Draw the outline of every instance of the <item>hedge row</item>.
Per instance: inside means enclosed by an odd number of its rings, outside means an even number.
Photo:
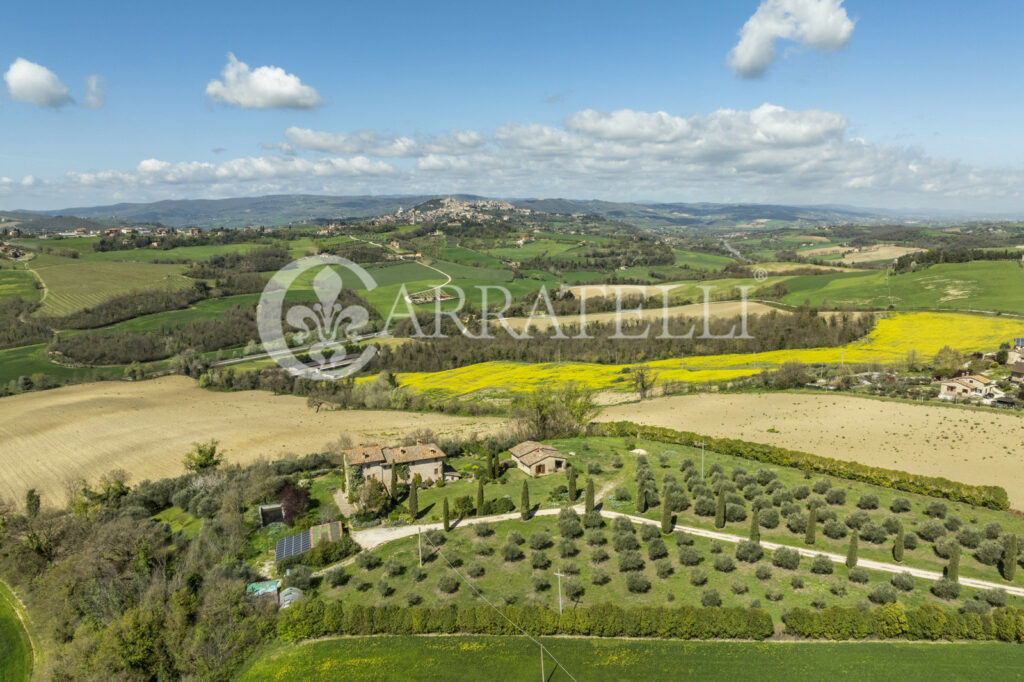
[[[687,639],[765,639],[773,634],[773,621],[766,611],[757,608],[683,607],[621,607],[609,604],[567,610],[560,616],[557,611],[537,606],[504,606],[496,610],[484,605],[460,609],[456,607],[344,606],[339,601],[302,600],[280,613],[277,624],[278,633],[283,639],[292,641],[333,635],[402,635],[435,633],[456,634],[516,635],[520,633],[509,621],[516,623],[534,637],[561,634],[601,637],[653,637]]]
[[[1003,487],[970,485],[939,477],[926,476],[850,462],[778,447],[735,439],[713,438],[691,432],[679,431],[667,428],[640,425],[632,422],[621,421],[591,424],[590,434],[598,436],[628,436],[698,448],[703,440],[708,450],[722,454],[848,479],[908,492],[942,498],[997,510],[1009,510],[1009,498]]]
[[[1024,638],[1024,611],[1013,607],[998,608],[987,614],[965,613],[949,610],[931,603],[909,610],[899,603],[891,603],[869,610],[862,610],[855,608],[831,607],[818,611],[799,608],[788,611],[783,616],[787,633],[807,638],[838,640],[873,638],[902,638],[914,640],[997,640],[1020,643]]]

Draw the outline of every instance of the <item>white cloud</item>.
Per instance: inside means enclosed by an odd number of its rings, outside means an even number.
[[[763,0],[753,15],[749,18],[740,31],[740,40],[727,56],[727,62],[738,76],[750,78],[760,77],[777,58],[775,42],[779,39],[790,40],[824,53],[842,49],[847,45],[856,23],[848,17],[842,5],[843,0]]]
[[[55,73],[45,67],[18,57],[11,65],[4,76],[10,96],[16,100],[33,104],[40,107],[49,107],[56,108],[74,102],[69,94],[68,89],[60,80]]]
[[[97,109],[101,108],[105,105],[106,89],[106,83],[104,79],[98,75],[93,74],[86,78],[87,90],[84,100],[85,105],[90,108]]]
[[[247,64],[238,60],[233,53],[228,53],[228,62],[222,72],[222,80],[213,79],[206,85],[206,94],[215,100],[238,107],[257,109],[285,108],[302,109],[314,108],[322,104],[322,99],[314,88],[303,84],[297,76],[285,72],[282,68],[273,66],[261,66],[251,71]]]
[[[286,142],[260,145],[273,150],[265,154],[216,162],[145,159],[131,170],[106,170],[68,174],[59,197],[88,196],[94,204],[113,198],[136,201],[177,196],[235,196],[262,193],[404,194],[465,192],[495,196],[583,196],[625,200],[710,201],[806,204],[845,203],[878,206],[968,207],[972,204],[987,211],[1008,206],[1024,210],[1024,170],[976,168],[954,160],[933,158],[917,148],[879,146],[847,135],[848,121],[839,113],[815,110],[796,111],[766,103],[751,110],[725,109],[682,117],[665,112],[583,110],[567,116],[561,126],[509,123],[490,133],[466,131],[419,139],[370,131],[328,133],[293,127],[285,131]],[[41,196],[53,187],[24,191]]]

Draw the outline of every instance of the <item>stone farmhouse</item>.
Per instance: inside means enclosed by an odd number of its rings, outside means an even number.
[[[514,446],[510,450],[513,460],[519,469],[532,477],[541,476],[564,471],[566,464],[566,458],[556,448],[533,441],[527,441]]]
[[[376,477],[386,488],[390,485],[392,468],[399,468],[398,479],[407,482],[418,473],[424,482],[441,480],[444,473],[444,460],[446,455],[436,444],[417,442],[417,445],[401,446],[362,445],[344,452],[345,460],[349,468],[360,470],[364,480]],[[408,467],[407,473],[403,470]]]

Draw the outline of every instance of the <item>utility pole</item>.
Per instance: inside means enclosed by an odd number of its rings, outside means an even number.
[[[562,603],[562,599],[561,578],[564,575],[559,572],[555,572],[555,574],[558,578],[559,605],[559,613],[561,617],[563,609]]]
[[[418,545],[419,562],[419,566],[421,569],[423,565],[422,554],[422,540],[421,527],[418,527],[417,531]]]
[[[546,678],[544,670],[544,650],[542,645],[540,648],[541,666],[542,678],[542,682],[546,682]]]

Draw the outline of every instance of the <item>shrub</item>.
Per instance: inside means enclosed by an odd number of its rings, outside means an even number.
[[[671,575],[674,571],[672,564],[668,559],[660,559],[655,564],[657,577],[664,579]]]
[[[651,560],[657,560],[668,556],[668,551],[663,540],[657,536],[648,543],[648,555]]]
[[[690,583],[695,586],[700,586],[706,584],[708,578],[706,572],[702,569],[695,569],[690,572]]]
[[[559,556],[562,558],[569,558],[575,556],[580,552],[574,541],[565,538],[559,545]]]
[[[438,588],[442,593],[451,594],[458,590],[459,584],[458,580],[452,576],[444,575],[438,580]]]
[[[609,559],[609,554],[605,549],[601,548],[596,548],[591,554],[591,561],[594,563],[603,563]]]
[[[801,485],[793,488],[791,492],[794,499],[798,500],[802,500],[806,498],[810,495],[810,489],[805,485]]]
[[[480,523],[473,525],[474,533],[477,537],[484,538],[494,534],[494,530],[489,523]]]
[[[443,531],[433,529],[424,533],[424,537],[431,546],[437,547],[443,545],[447,539]]]
[[[533,551],[531,555],[530,561],[532,568],[541,570],[549,568],[551,564],[551,560],[547,557],[545,553],[541,551]]]
[[[350,577],[344,567],[339,566],[330,570],[325,574],[325,578],[329,586],[336,587],[344,585],[348,582]]]
[[[722,602],[721,598],[717,590],[713,589],[707,589],[701,592],[701,604],[705,607],[717,607],[721,606]]]
[[[772,576],[772,571],[768,566],[764,565],[759,565],[755,571],[755,577],[759,580],[764,581],[769,580]]]
[[[614,533],[624,533],[635,534],[635,529],[629,518],[618,516],[613,519],[612,526]]]
[[[602,473],[602,468],[599,462],[588,462],[586,468],[587,474],[592,476]]]
[[[422,602],[422,597],[415,593],[408,593],[406,596],[406,603],[411,607],[416,605]]]
[[[742,493],[744,498],[749,501],[761,494],[762,490],[760,486],[755,483],[751,483],[743,487]]]
[[[749,563],[754,563],[760,560],[764,554],[760,543],[745,540],[738,543],[735,554],[737,559]]]
[[[709,552],[712,554],[719,554],[723,552],[722,544],[717,540],[712,540],[709,546]]]
[[[658,537],[660,533],[657,527],[647,524],[645,524],[640,527],[639,535],[643,541],[648,542],[654,538]]]
[[[640,573],[630,573],[626,579],[626,586],[629,591],[633,593],[645,593],[650,590],[651,585],[650,580]]]
[[[846,489],[835,488],[828,491],[825,497],[827,503],[831,505],[844,505],[846,502]]]
[[[727,504],[726,509],[726,520],[729,522],[740,522],[746,520],[747,516],[746,508],[742,505],[733,503],[734,504]]]
[[[801,513],[795,513],[788,516],[786,525],[789,531],[795,534],[803,534],[806,532],[808,517]]]
[[[832,485],[831,480],[822,478],[818,480],[813,484],[812,488],[813,492],[817,494],[822,495],[826,493],[831,489]]]
[[[784,594],[782,590],[776,587],[770,587],[766,589],[765,596],[769,601],[777,602],[783,600]]]
[[[715,570],[721,572],[732,572],[735,568],[735,563],[730,556],[723,554],[716,557],[713,563]]]
[[[511,543],[504,544],[501,549],[502,558],[507,562],[512,562],[521,560],[524,556],[524,553],[518,545]]]
[[[828,520],[823,527],[823,531],[826,536],[833,539],[843,539],[847,534],[846,526],[836,520]]]
[[[956,544],[955,540],[948,538],[940,540],[934,544],[934,550],[936,555],[944,559],[949,559],[950,557],[956,549]]]
[[[641,555],[636,551],[627,551],[620,554],[618,558],[618,566],[620,572],[640,571],[644,568],[645,563]]]
[[[897,593],[893,586],[885,583],[880,583],[873,587],[868,594],[868,599],[875,604],[893,603],[897,601]]]
[[[676,531],[674,534],[675,541],[678,547],[691,546],[694,544],[694,540],[692,536],[684,531]]]
[[[628,502],[632,500],[632,495],[627,486],[619,486],[615,488],[613,495],[616,501]]]
[[[591,511],[585,513],[582,520],[583,526],[588,529],[594,529],[601,528],[604,524],[603,518],[601,516],[599,511]]]
[[[550,536],[547,532],[539,531],[530,535],[528,542],[531,549],[536,550],[542,550],[548,548],[553,544]]]
[[[959,583],[944,578],[935,582],[931,587],[931,592],[940,599],[949,600],[955,599],[959,597],[961,589]]]
[[[993,540],[985,540],[978,548],[975,553],[975,558],[983,564],[990,566],[996,565],[1002,557],[1003,551],[1003,545],[999,541]]]
[[[301,565],[291,568],[282,581],[282,587],[296,587],[303,590],[309,589],[312,583],[312,568]]]
[[[639,549],[640,543],[634,534],[626,534],[617,532],[612,538],[612,544],[615,551],[619,552],[630,551]]]
[[[848,579],[852,582],[860,584],[865,584],[869,582],[869,574],[866,569],[859,567],[855,567],[849,570]]]
[[[585,592],[585,587],[577,580],[571,579],[565,582],[564,588],[566,596],[571,600],[577,602],[581,599]]]
[[[584,532],[582,525],[578,519],[565,519],[559,521],[558,524],[559,534],[564,538],[576,538],[582,536]]]
[[[562,573],[570,575],[578,575],[580,571],[579,567],[573,562],[566,562],[560,565],[559,570]]]
[[[1005,590],[996,588],[981,591],[978,593],[976,598],[984,601],[990,605],[990,606],[1000,608],[1006,606],[1009,599]]]
[[[983,532],[986,539],[999,539],[1003,533],[1002,527],[999,523],[994,522],[984,525]]]
[[[591,531],[587,533],[586,540],[588,545],[595,546],[601,546],[607,544],[607,538],[603,532],[599,531]]]
[[[926,541],[933,542],[937,539],[946,535],[946,530],[943,525],[935,521],[930,521],[918,527],[917,535]]]
[[[773,508],[765,508],[758,511],[758,522],[761,527],[772,529],[776,528],[780,522],[780,515],[778,511]]]
[[[398,576],[405,572],[405,567],[401,562],[394,558],[390,558],[384,565],[384,570],[387,575],[393,577]]]
[[[910,511],[911,507],[910,501],[904,497],[896,497],[891,500],[890,509],[893,513],[900,513]]]
[[[965,527],[958,532],[956,538],[957,540],[963,547],[973,549],[978,547],[982,539],[982,533],[976,529],[969,527]]]
[[[833,574],[833,562],[826,556],[819,554],[814,557],[811,567],[811,572],[817,574]]]
[[[911,532],[906,532],[904,539],[904,545],[905,549],[910,550],[916,549],[918,545],[918,535]]]
[[[896,588],[904,592],[911,592],[914,588],[915,580],[912,574],[908,572],[902,572],[892,576],[890,583]]]
[[[941,519],[946,517],[947,511],[947,507],[944,503],[936,501],[931,502],[925,507],[924,512],[928,516]]]
[[[491,544],[484,542],[474,543],[473,549],[474,553],[479,556],[489,556],[493,554],[495,550]]]
[[[791,587],[795,590],[799,590],[804,588],[804,580],[802,576],[793,576],[790,581]]]
[[[748,592],[748,587],[745,582],[739,581],[732,581],[730,588],[733,593],[739,595]]]
[[[791,491],[784,488],[782,488],[773,492],[772,497],[772,504],[775,506],[781,506],[786,503],[792,503],[795,499]]]
[[[881,524],[887,534],[892,535],[897,533],[901,524],[900,519],[894,516],[887,516]]]
[[[772,565],[789,570],[794,570],[798,568],[800,560],[800,554],[794,549],[785,547],[781,547],[773,551],[772,558]]]
[[[480,563],[475,563],[470,565],[467,569],[467,574],[471,577],[478,578],[484,575],[485,571],[484,567]]]
[[[977,599],[963,602],[959,612],[966,614],[976,614],[980,615],[989,613],[991,607],[986,603]]]
[[[550,581],[546,575],[542,574],[533,575],[531,582],[534,590],[538,592],[545,591],[551,587]]]
[[[887,539],[888,535],[884,528],[873,523],[869,523],[861,528],[859,535],[860,538],[874,544],[881,544]]]
[[[507,542],[511,544],[520,545],[524,544],[525,541],[522,535],[517,531],[513,531],[508,534],[507,538]]]
[[[860,496],[857,502],[857,506],[859,509],[870,510],[878,509],[879,503],[878,496],[872,493],[868,493]]]
[[[368,551],[364,551],[356,556],[355,562],[358,566],[366,571],[369,571],[374,569],[381,565],[382,561],[376,554]]]
[[[845,522],[846,526],[852,529],[860,529],[871,521],[871,517],[864,511],[858,511],[852,513],[846,517]]]
[[[691,566],[699,564],[702,558],[700,554],[693,547],[682,547],[679,551],[679,561],[682,566]]]
[[[610,582],[611,578],[605,571],[601,570],[596,570],[591,572],[591,580],[592,584],[597,585],[602,585],[606,584]]]

